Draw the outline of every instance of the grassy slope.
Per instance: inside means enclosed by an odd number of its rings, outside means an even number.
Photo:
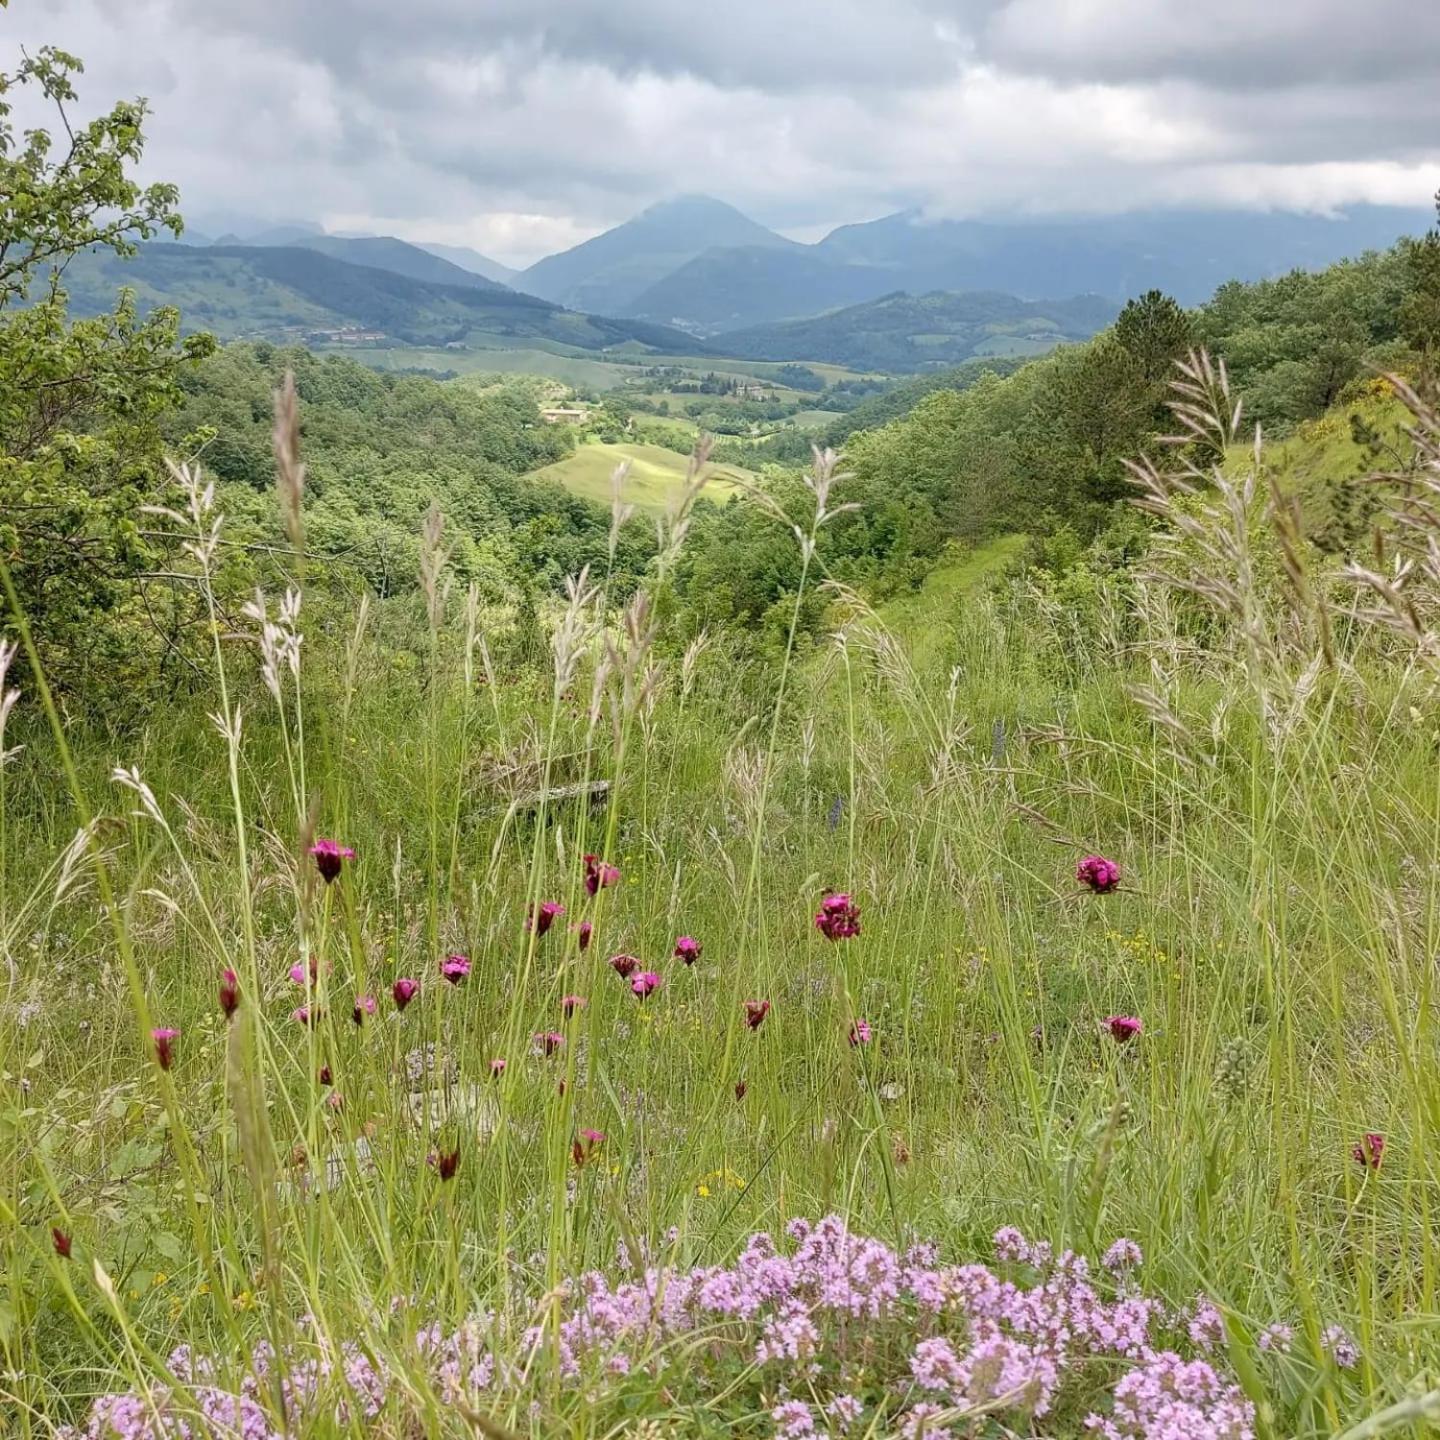
[[[619,463],[629,459],[631,466],[625,489],[625,500],[650,511],[664,510],[686,478],[687,457],[659,446],[633,443],[608,444],[594,441],[581,444],[570,458],[536,472],[540,478],[557,480],[574,494],[608,505],[611,499],[611,474]],[[732,466],[716,466],[704,495],[720,503],[735,491],[735,478],[748,478],[746,473]]]

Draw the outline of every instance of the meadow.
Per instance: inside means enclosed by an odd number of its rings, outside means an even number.
[[[508,615],[450,583],[443,518],[426,523],[419,595],[310,626],[302,559],[289,589],[213,626],[212,693],[125,733],[70,719],[44,688],[23,623],[0,692],[0,941],[6,960],[0,1328],[6,1429],[17,1435],[620,1435],[1276,1437],[1431,1433],[1438,1412],[1436,955],[1440,942],[1440,795],[1435,784],[1435,568],[1421,514],[1395,536],[1410,569],[1330,574],[1297,541],[1288,510],[1230,455],[1220,469],[1136,472],[1159,530],[1143,570],[1049,583],[1011,570],[1018,539],[956,558],[882,615],[825,576],[815,542],[838,513],[834,457],[817,457],[795,612],[818,590],[830,604],[829,638],[809,645],[796,623],[777,668],[718,633],[667,644],[663,602],[705,474],[673,493],[650,581],[626,598],[587,572],[546,616],[547,658],[496,668]],[[187,566],[211,597],[224,521],[201,474],[185,469]],[[279,494],[303,557],[298,431],[281,410]],[[1421,489],[1440,485],[1436,422],[1420,412]],[[1195,430],[1222,457],[1238,418],[1222,405]]]
[[[609,506],[612,496],[612,476],[619,465],[628,465],[625,493],[627,502],[649,512],[663,513],[685,491],[688,457],[658,445],[632,442],[607,443],[588,439],[579,444],[570,456],[533,473],[539,479],[556,481],[573,494]],[[737,481],[751,479],[748,473],[731,466],[717,465],[709,476],[704,497],[719,504],[736,491]]]

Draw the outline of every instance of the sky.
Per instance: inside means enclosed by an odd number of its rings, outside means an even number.
[[[14,0],[0,15],[0,71],[12,68],[22,46],[59,45],[85,60],[80,113],[143,95],[153,108],[144,173],[177,182],[191,223],[228,215],[317,220],[328,228],[463,245],[517,266],[577,243],[675,192],[714,194],[795,239],[814,240],[834,226],[910,208],[945,217],[1198,206],[1331,210],[1357,201],[1424,206],[1440,185],[1440,0],[846,0],[96,0]]]

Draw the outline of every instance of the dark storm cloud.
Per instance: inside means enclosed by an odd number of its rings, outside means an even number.
[[[1376,0],[1362,9],[1337,0],[754,0],[704,5],[657,0],[130,0],[35,0],[0,13],[0,30],[32,46],[50,39],[87,57],[86,98],[147,93],[155,104],[149,169],[180,182],[188,209],[318,217],[333,225],[475,244],[521,261],[576,240],[673,191],[710,191],[772,224],[815,229],[916,204],[941,214],[1202,203],[1327,208],[1359,200],[1422,204],[1440,180],[1440,3]]]

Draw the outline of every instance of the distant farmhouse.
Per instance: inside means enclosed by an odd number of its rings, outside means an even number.
[[[569,406],[557,406],[542,409],[540,413],[543,420],[551,424],[583,424],[589,419],[589,413],[585,408]]]

